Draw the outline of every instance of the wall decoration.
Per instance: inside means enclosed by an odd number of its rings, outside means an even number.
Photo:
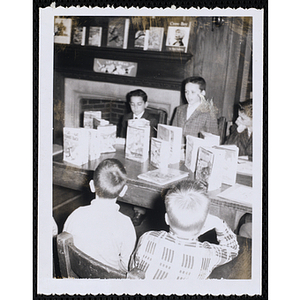
[[[102,73],[127,76],[136,77],[137,69],[138,64],[134,62],[120,61],[105,59],[95,58],[94,60],[94,64],[93,69],[95,72]]]

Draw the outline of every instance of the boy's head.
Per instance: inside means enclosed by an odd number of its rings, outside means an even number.
[[[94,173],[93,183],[94,187],[94,191],[98,197],[102,198],[106,198],[113,199],[119,196],[124,189],[126,182],[126,171],[124,167],[120,161],[116,159],[106,159],[101,162],[95,170]]]
[[[238,126],[238,132],[242,132],[246,128],[252,128],[252,110],[253,112],[252,105],[252,99],[249,99],[243,102],[239,102],[238,107],[238,117],[236,121],[235,122]]]
[[[135,115],[139,115],[144,112],[148,104],[147,100],[148,100],[147,94],[142,90],[141,89],[137,89],[128,93],[127,98],[132,111]]]
[[[184,91],[185,97],[187,101],[189,104],[193,104],[200,101],[201,98],[204,98],[201,96],[205,96],[206,83],[204,79],[201,77],[198,76],[194,77],[190,77],[184,80]]]
[[[170,226],[170,230],[179,236],[184,237],[196,237],[198,236],[205,221],[209,210],[210,202],[209,198],[205,195],[203,185],[197,182],[189,180],[179,182],[176,186],[169,190],[165,197],[166,215],[166,223]]]

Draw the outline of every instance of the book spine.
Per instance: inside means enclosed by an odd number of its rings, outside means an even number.
[[[86,29],[85,25],[82,29],[82,35],[81,46],[84,46],[85,45],[86,33]]]
[[[124,34],[123,49],[127,49],[128,40],[129,30],[130,21],[129,19],[125,19]]]
[[[143,51],[144,50],[148,50],[149,40],[149,30],[148,28],[145,32],[144,45]]]

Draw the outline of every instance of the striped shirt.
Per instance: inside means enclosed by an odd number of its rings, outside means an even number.
[[[187,239],[181,238],[170,232],[162,231],[152,231],[144,233],[139,240],[137,247],[132,256],[130,265],[130,269],[136,267],[145,272],[145,279],[207,279],[213,269],[220,265],[224,264],[230,261],[238,255],[239,247],[235,235],[224,221],[222,231],[217,231],[217,238],[220,245],[211,244],[207,242],[200,242],[196,239]]]

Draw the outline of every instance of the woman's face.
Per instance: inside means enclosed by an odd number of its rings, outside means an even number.
[[[247,128],[251,128],[252,126],[252,118],[251,118],[248,116],[243,112],[239,111],[238,113],[238,117],[235,123],[239,126],[237,127],[243,127],[243,126]]]
[[[185,85],[185,96],[189,104],[194,104],[198,102],[200,103],[201,99],[200,97],[201,91],[199,85],[195,83],[190,83],[190,82]]]

